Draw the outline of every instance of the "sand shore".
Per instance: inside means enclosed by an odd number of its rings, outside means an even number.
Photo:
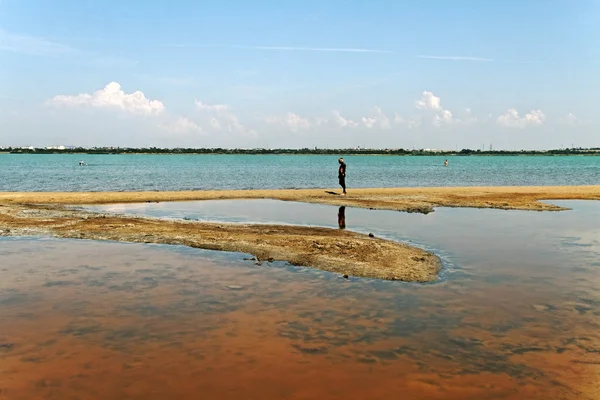
[[[286,261],[295,265],[305,266],[350,276],[417,282],[435,281],[442,266],[438,257],[423,250],[392,241],[380,239],[344,230],[324,228],[265,225],[249,225],[177,221],[119,216],[69,209],[62,206],[46,206],[5,204],[0,206],[0,236],[50,236],[54,237],[132,242],[174,244],[206,249],[248,253],[254,255],[256,262]]]
[[[600,200],[600,185],[592,186],[490,187],[399,188],[387,188],[349,189],[349,196],[339,196],[340,189],[258,190],[220,190],[196,191],[134,192],[0,192],[0,203],[33,204],[95,204],[167,201],[211,200],[220,199],[272,199],[355,207],[429,213],[436,207],[468,207],[525,210],[562,210],[562,207],[540,202],[540,200]]]

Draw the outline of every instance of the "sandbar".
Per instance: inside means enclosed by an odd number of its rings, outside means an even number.
[[[415,282],[427,282],[436,280],[443,265],[438,257],[426,251],[400,243],[340,229],[270,225],[211,223],[132,217],[90,212],[58,205],[30,205],[4,204],[0,207],[0,236],[46,236],[66,238],[183,245],[197,248],[254,254],[256,263],[285,261],[295,265],[311,267],[348,276]]]

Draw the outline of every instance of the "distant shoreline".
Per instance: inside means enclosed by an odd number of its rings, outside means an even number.
[[[275,150],[207,149],[166,149],[162,151],[138,149],[88,150],[61,150],[47,149],[25,150],[26,149],[0,151],[0,154],[35,155],[68,155],[159,155],[276,155],[287,156],[294,155],[345,156],[408,156],[421,157],[426,156],[449,157],[480,156],[544,156],[548,157],[555,156],[600,156],[600,149],[582,149],[550,150],[546,151],[534,150],[528,151],[524,150],[518,151],[484,151],[467,149],[456,152],[430,151],[387,150],[358,150],[348,149],[326,150],[299,150],[279,149]]]

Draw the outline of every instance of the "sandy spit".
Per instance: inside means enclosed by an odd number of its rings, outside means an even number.
[[[395,242],[343,230],[324,228],[268,225],[247,225],[216,223],[207,223],[121,216],[71,209],[61,206],[2,204],[0,208],[0,236],[51,236],[55,237],[132,242],[174,244],[206,249],[248,253],[254,255],[257,263],[276,261],[286,261],[295,265],[305,266],[350,276],[417,282],[435,281],[443,264],[438,257],[423,250]]]
[[[389,188],[349,189],[349,195],[344,197],[339,195],[340,189],[259,190],[223,190],[144,192],[0,192],[0,203],[35,204],[94,204],[175,201],[228,199],[272,199],[355,207],[429,213],[436,207],[469,207],[544,211],[549,210],[557,211],[563,208],[550,204],[540,202],[540,200],[600,200],[600,185],[594,186],[550,186],[528,187],[460,187],[426,188]]]

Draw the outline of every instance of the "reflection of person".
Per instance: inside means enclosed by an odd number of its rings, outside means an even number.
[[[346,165],[344,162],[343,158],[339,158],[338,161],[340,165],[339,167],[338,174],[339,183],[343,190],[342,195],[346,195],[346,185],[345,181],[346,173]]]
[[[345,229],[346,225],[345,222],[345,206],[341,206],[338,211],[338,224],[340,229]]]

